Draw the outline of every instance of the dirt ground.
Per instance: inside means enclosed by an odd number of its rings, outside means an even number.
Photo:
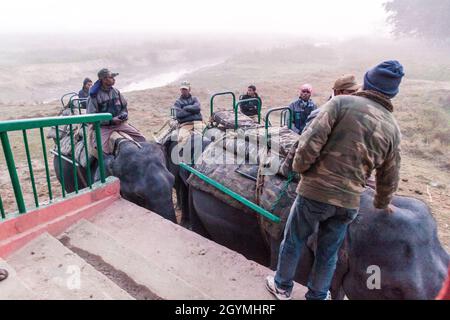
[[[449,252],[450,249],[450,81],[434,81],[411,78],[406,78],[402,85],[400,95],[394,100],[395,114],[403,133],[401,182],[398,194],[418,198],[426,202],[430,207],[438,225],[439,237]],[[209,98],[214,92],[231,90],[237,93],[243,92],[248,84],[255,82],[263,100],[264,109],[286,105],[296,98],[299,85],[306,82],[313,84],[315,91],[313,98],[318,104],[324,103],[330,95],[332,83],[340,74],[347,73],[348,69],[342,66],[329,69],[324,68],[319,64],[295,64],[289,65],[289,61],[261,70],[258,65],[259,61],[251,63],[241,57],[191,75],[189,79],[193,86],[193,94],[200,98],[205,119],[209,117]],[[177,84],[159,88],[132,92],[126,94],[129,104],[130,122],[144,133],[148,139],[152,139],[155,132],[169,119],[170,109],[178,95]],[[58,101],[51,104],[10,106],[0,105],[0,120],[51,116],[56,115],[60,107]],[[31,191],[21,133],[11,135],[17,165],[28,203],[32,203]],[[32,153],[38,155],[33,162],[39,193],[45,200],[47,188],[38,133],[29,135]],[[14,208],[13,196],[3,156],[0,156],[1,170],[0,181],[1,193],[5,208]],[[219,98],[218,105],[222,108],[230,108],[231,103]],[[352,71],[361,79],[364,69],[355,67]],[[61,191],[54,176],[52,182],[56,195]],[[47,139],[47,149],[51,148],[52,142]]]

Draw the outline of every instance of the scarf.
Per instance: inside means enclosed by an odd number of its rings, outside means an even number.
[[[394,107],[391,101],[388,97],[381,93],[375,91],[369,90],[365,90],[354,93],[353,95],[363,97],[373,101],[381,105],[389,111],[392,112],[394,111]]]

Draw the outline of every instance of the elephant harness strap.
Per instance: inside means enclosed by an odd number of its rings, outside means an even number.
[[[143,146],[138,142],[134,140],[131,136],[124,132],[118,131],[114,131],[110,136],[109,140],[110,148],[110,149],[114,151],[111,153],[115,156],[117,156],[120,150],[120,145],[124,142],[128,141],[134,143],[140,150]]]

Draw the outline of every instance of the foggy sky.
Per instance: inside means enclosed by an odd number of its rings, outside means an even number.
[[[263,35],[284,34],[307,36],[317,36],[343,38],[373,34],[383,36],[388,34],[382,3],[387,0],[372,0],[368,1],[354,0],[314,0],[310,1],[298,0],[274,0],[270,1],[252,0],[229,0],[225,1],[211,0],[175,0],[153,1],[131,0],[112,1],[98,0],[42,0],[36,1],[15,0],[0,2],[0,33],[62,33],[67,32],[82,33],[121,32],[125,33],[134,32],[195,34],[200,33],[259,34]]]

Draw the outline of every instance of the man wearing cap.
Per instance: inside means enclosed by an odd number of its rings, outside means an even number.
[[[335,81],[335,83],[333,87],[333,96],[345,95],[349,95],[353,94],[358,91],[361,87],[361,85],[357,83],[356,78],[355,76],[351,74],[347,74],[342,76]]]
[[[357,83],[355,75],[344,75],[337,79],[333,87],[333,95],[329,98],[331,99],[336,96],[345,95],[350,95],[357,92],[361,87],[361,85]],[[316,118],[319,113],[321,109],[319,108],[311,112],[306,122],[306,126],[302,132],[306,130],[309,124]]]
[[[199,129],[200,131],[203,126],[201,110],[201,106],[198,97],[192,96],[190,83],[187,81],[183,81],[180,86],[180,91],[181,95],[176,101],[173,107],[172,107],[175,113],[176,118],[179,124],[180,129],[178,133],[178,142],[180,143],[188,137],[192,131]]]
[[[290,299],[293,286],[293,281],[302,252],[302,248],[310,236],[318,230],[317,249],[315,255],[315,261],[309,277],[307,299],[312,300],[324,300],[329,298],[329,291],[336,266],[338,253],[346,234],[348,226],[358,215],[361,195],[372,172],[376,170],[376,191],[373,205],[382,214],[392,214],[389,204],[398,186],[400,165],[400,147],[401,133],[393,115],[394,107],[391,100],[397,95],[402,78],[404,74],[402,65],[397,61],[386,61],[366,73],[362,90],[351,95],[340,95],[332,99],[322,107],[317,117],[301,136],[294,160],[292,170],[302,175],[297,191],[298,196],[293,206],[285,227],[285,233],[280,249],[276,277],[269,276],[266,280],[267,289],[279,299]]]
[[[81,99],[87,99],[89,96],[89,91],[93,83],[91,79],[90,78],[86,78],[83,80],[83,84],[81,90],[79,91],[78,96]],[[82,101],[81,104],[85,109],[87,106],[87,105],[86,101]]]
[[[311,85],[305,83],[300,89],[300,96],[298,100],[292,103],[289,107],[293,113],[293,122],[294,126],[292,130],[297,133],[301,134],[306,125],[306,122],[309,116],[313,111],[317,109],[317,107],[313,101],[312,101],[311,97],[313,90]]]
[[[127,101],[121,93],[117,89],[113,87],[115,83],[115,78],[119,73],[113,73],[108,69],[104,68],[98,72],[98,79],[90,89],[89,96],[87,103],[87,113],[110,113],[114,118],[110,121],[105,121],[101,122],[101,135],[103,151],[106,154],[111,154],[112,152],[109,141],[110,137],[113,132],[121,132],[127,135],[137,142],[145,142],[146,140],[140,132],[135,128],[127,123],[128,117]],[[95,143],[94,135],[91,133],[91,145],[96,148]]]

